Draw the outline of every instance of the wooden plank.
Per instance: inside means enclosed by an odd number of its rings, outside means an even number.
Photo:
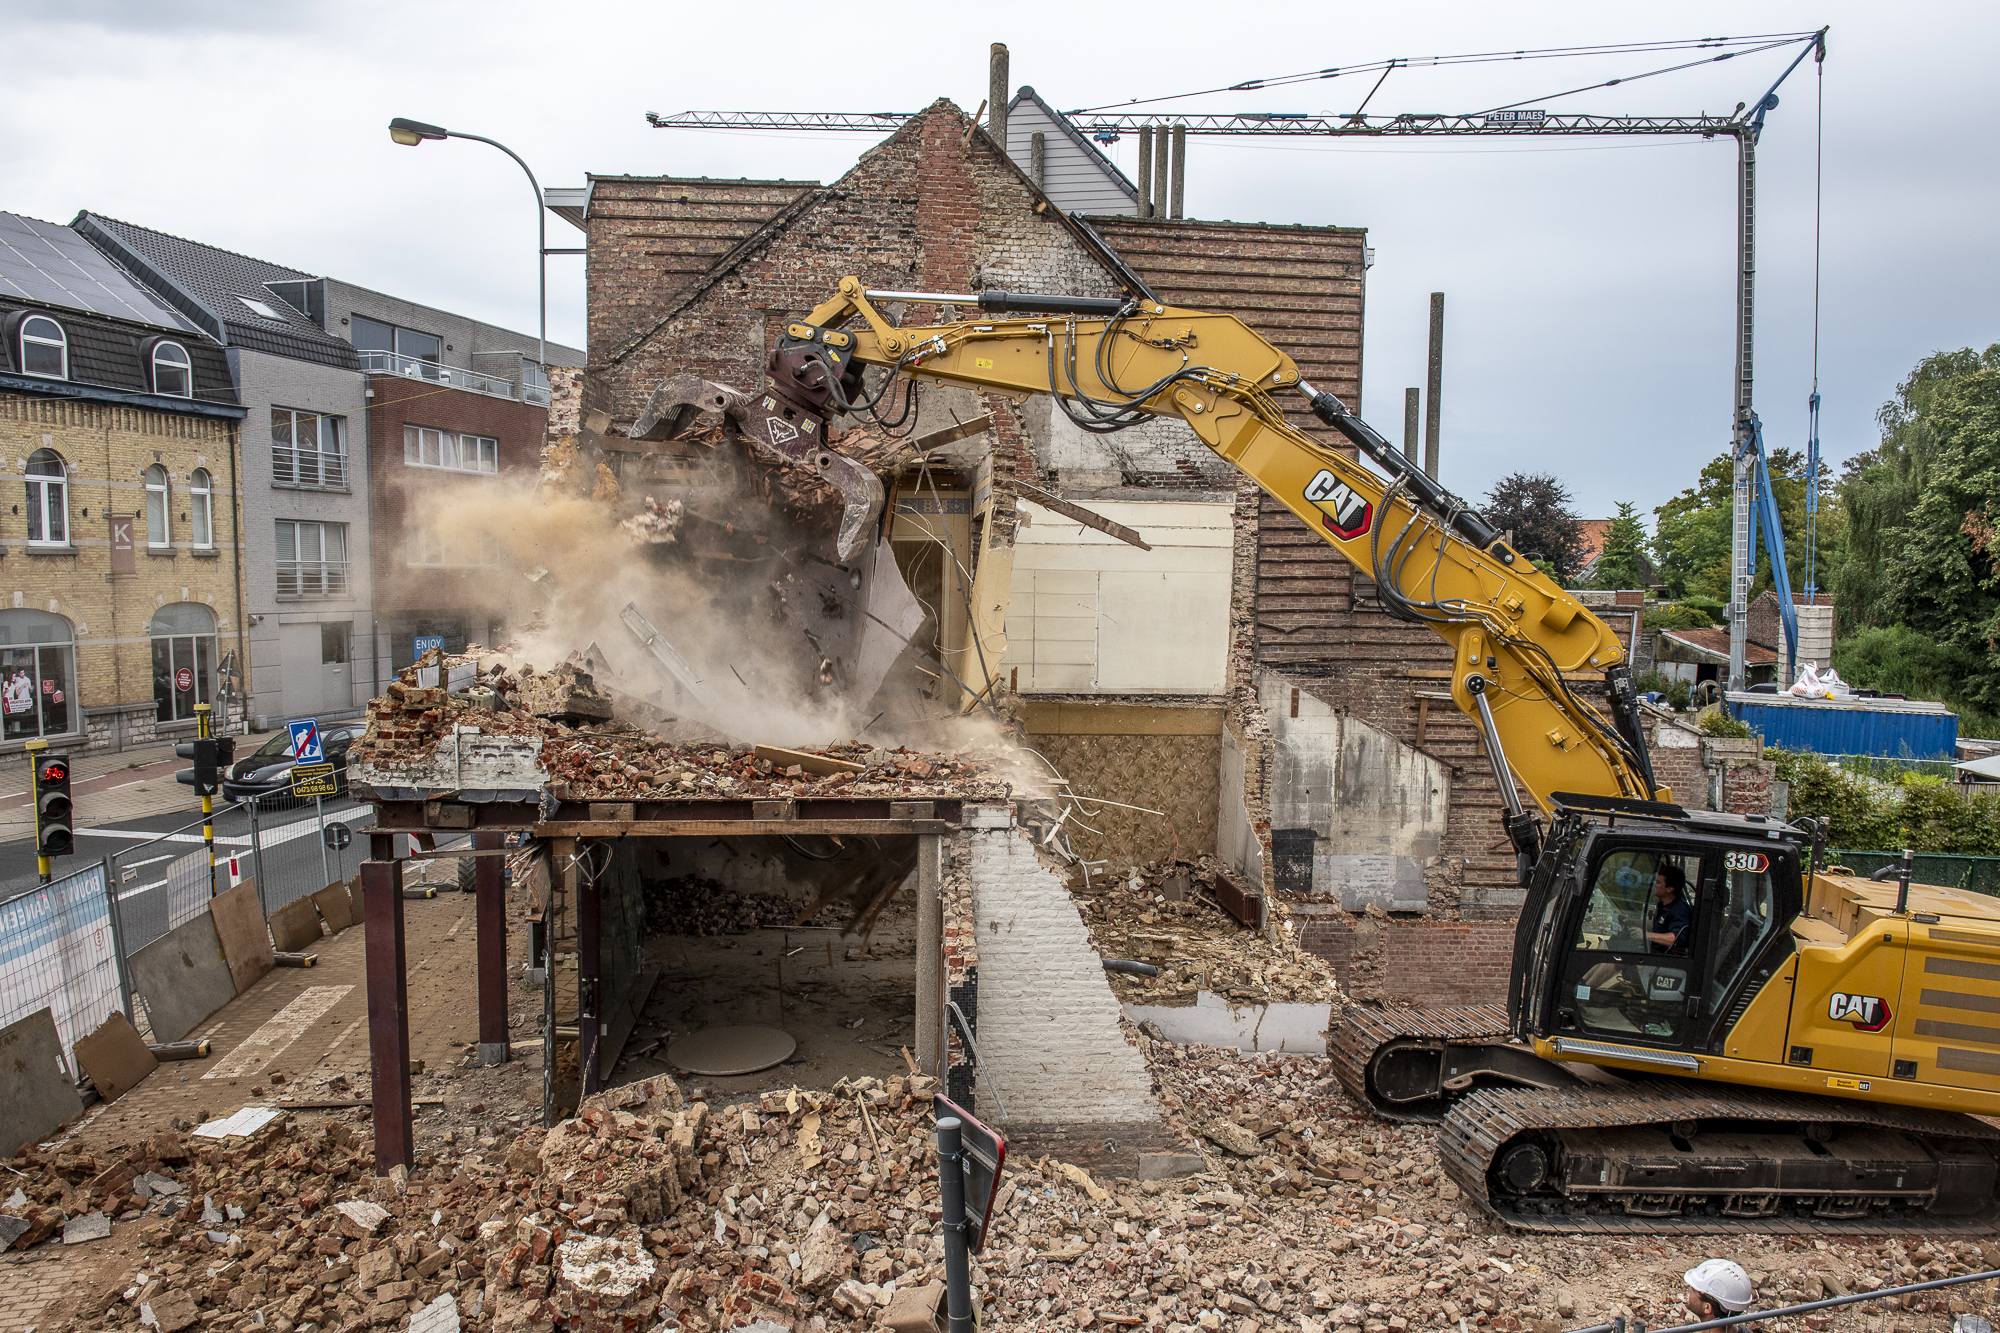
[[[1023,720],[1026,731],[1036,735],[1220,735],[1224,726],[1223,708],[1167,707],[1157,708],[1111,704],[1101,705],[1070,701],[1029,701],[1023,701]]]
[[[956,831],[956,826],[941,820],[858,820],[807,819],[786,821],[726,820],[688,821],[677,820],[589,821],[562,821],[536,825],[533,831],[536,837],[676,837],[835,834],[863,835],[938,834]]]
[[[159,1062],[122,1013],[114,1012],[92,1033],[78,1040],[75,1047],[76,1061],[90,1078],[104,1102],[114,1101],[156,1069]]]
[[[864,771],[864,765],[821,755],[766,745],[756,745],[755,759],[767,761],[780,768],[797,765],[804,772],[822,776],[828,776],[843,773],[859,773]]]
[[[275,966],[274,951],[254,880],[247,879],[211,899],[210,910],[236,992],[240,995]]]

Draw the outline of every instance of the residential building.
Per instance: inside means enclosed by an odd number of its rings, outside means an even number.
[[[197,704],[208,703],[226,726],[242,717],[239,664],[247,657],[239,530],[241,407],[224,347],[202,327],[140,285],[69,227],[0,212],[0,460],[17,488],[0,516],[0,755],[18,754],[30,740],[46,740],[56,749],[117,749],[195,732]]]
[[[393,670],[411,661],[418,639],[441,638],[454,652],[468,641],[491,641],[506,609],[478,573],[491,553],[441,545],[409,499],[418,489],[441,501],[437,480],[489,479],[533,465],[547,411],[547,378],[532,337],[344,282],[85,212],[75,226],[170,304],[226,345],[248,417],[244,458],[245,529],[255,543],[248,568],[252,717],[263,726],[298,717],[335,718],[357,714]],[[551,364],[581,365],[580,351],[550,344]]]

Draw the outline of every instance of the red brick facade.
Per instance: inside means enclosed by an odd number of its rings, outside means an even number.
[[[1434,921],[1330,913],[1300,919],[1300,945],[1330,962],[1350,999],[1434,1006],[1504,1003],[1511,969],[1514,929],[1512,922]]]
[[[369,376],[369,478],[376,616],[387,639],[392,669],[412,661],[414,634],[444,633],[449,651],[462,650],[463,640],[486,641],[509,604],[491,569],[477,564],[481,552],[459,546],[451,558],[465,563],[446,566],[415,564],[414,528],[426,511],[461,493],[474,498],[536,474],[547,415],[545,408],[396,375],[378,374]],[[486,474],[413,466],[405,461],[406,428],[411,426],[496,439],[498,474]]]

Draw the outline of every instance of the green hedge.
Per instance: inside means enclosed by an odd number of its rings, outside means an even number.
[[[1967,799],[1949,789],[1943,778],[1906,772],[1891,779],[1869,780],[1830,764],[1819,755],[1767,748],[1766,758],[1776,761],[1778,778],[1790,784],[1790,812],[1831,820],[1830,846],[1893,851],[1908,847],[1923,852],[1986,856],[2000,855],[2000,796],[1984,795]]]

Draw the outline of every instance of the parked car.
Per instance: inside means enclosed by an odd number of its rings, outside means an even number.
[[[236,761],[225,772],[222,784],[222,795],[228,802],[239,802],[253,796],[261,797],[260,807],[269,808],[286,802],[279,799],[289,792],[292,768],[297,764],[288,730],[273,735],[253,753]],[[349,748],[364,732],[361,726],[340,726],[320,732],[325,760],[333,764],[338,795],[346,792],[346,761]]]

